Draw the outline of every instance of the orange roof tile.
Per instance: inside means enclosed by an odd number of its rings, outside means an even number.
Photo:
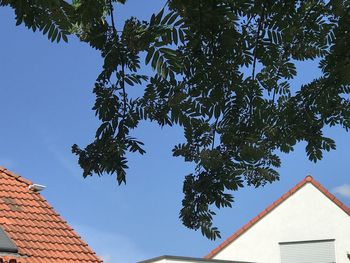
[[[9,171],[0,166],[0,225],[9,237],[18,247],[18,255],[4,256],[0,256],[0,263],[98,263],[102,262],[88,246],[58,214],[54,210],[44,198],[39,193],[31,191],[28,187],[33,183]]]
[[[228,238],[203,258],[208,259],[212,258],[228,245],[240,236],[249,229],[256,223],[265,216],[278,206],[284,201],[304,186],[305,184],[310,183],[313,185],[327,197],[332,201],[346,213],[350,216],[350,208],[345,205],[340,201],[332,194],[315,180],[314,180],[312,176],[307,176],[300,182],[291,189],[270,205],[264,210],[260,213],[254,218]]]

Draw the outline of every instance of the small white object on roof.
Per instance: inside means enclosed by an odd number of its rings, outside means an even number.
[[[33,184],[29,186],[29,190],[31,190],[35,192],[39,192],[45,189],[46,187],[46,186],[38,184]]]

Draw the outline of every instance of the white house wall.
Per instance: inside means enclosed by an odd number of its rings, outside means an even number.
[[[308,183],[283,202],[230,244],[213,257],[213,259],[247,261],[261,263],[281,263],[279,242],[318,240],[335,239],[336,263],[350,263],[346,253],[350,250],[350,219],[348,215],[315,187],[310,183]]]

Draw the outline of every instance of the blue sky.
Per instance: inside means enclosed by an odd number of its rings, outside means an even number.
[[[46,185],[43,195],[107,263],[113,262],[130,263],[140,260],[165,254],[202,257],[223,240],[213,242],[202,237],[200,233],[189,230],[182,226],[178,218],[178,213],[181,206],[183,177],[191,171],[191,167],[180,159],[173,158],[171,152],[172,146],[183,140],[181,129],[159,128],[154,124],[143,123],[135,135],[146,143],[146,156],[131,155],[126,186],[118,186],[113,176],[95,177],[83,179],[75,157],[71,153],[71,145],[75,143],[84,147],[92,139],[98,123],[91,108],[94,102],[92,91],[94,81],[101,68],[102,60],[98,53],[85,44],[71,38],[69,44],[53,44],[39,33],[33,33],[22,26],[16,27],[12,10],[8,8],[0,8],[0,114],[1,118],[0,141],[0,165],[5,167],[37,183]],[[304,150],[305,144],[299,144],[293,153],[282,156],[283,164],[280,170],[281,181],[258,189],[246,188],[235,193],[235,203],[232,209],[221,210],[215,220],[216,225],[221,229],[223,238],[227,237],[302,179],[309,174],[338,196],[345,204],[350,205],[349,155],[350,143],[346,132],[338,128],[326,129],[326,133],[337,141],[337,150],[326,154],[323,160],[315,164],[308,161]],[[118,7],[116,16],[120,22],[132,15],[145,20],[164,5],[164,1],[129,0],[125,7]],[[298,78],[292,83],[296,86],[311,80],[318,74],[317,64],[308,62],[298,65]]]

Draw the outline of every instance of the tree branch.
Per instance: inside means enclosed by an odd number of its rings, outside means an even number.
[[[125,85],[125,68],[124,70],[125,66],[124,61],[122,63],[122,77],[121,86],[123,94],[123,119],[125,119],[127,108],[126,94]]]
[[[115,35],[117,34],[117,30],[115,24],[113,12],[114,11],[113,7],[112,0],[109,0],[109,5],[111,16],[111,20],[113,31]]]
[[[259,40],[260,34],[261,31],[264,18],[264,14],[265,8],[263,4],[262,8],[262,12],[260,17],[257,31],[256,36],[254,52],[253,68],[252,71],[252,78],[254,81],[255,77],[256,64],[257,56],[257,48]]]
[[[211,150],[213,150],[215,145],[215,143],[216,131],[219,118],[217,118],[215,124],[214,123],[213,138]]]

